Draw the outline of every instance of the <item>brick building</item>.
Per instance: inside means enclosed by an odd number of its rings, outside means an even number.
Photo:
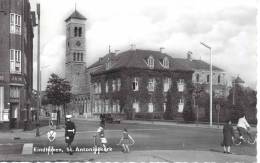
[[[188,83],[191,83],[193,72],[187,64],[183,64],[183,62],[175,59],[166,54],[159,51],[133,49],[117,54],[112,53],[108,54],[88,68],[91,69],[96,69],[91,75],[91,84],[92,84],[90,92],[94,92],[91,97],[93,115],[98,115],[102,113],[123,114],[129,119],[144,118],[151,118],[162,119],[164,114],[167,109],[170,109],[173,114],[173,119],[178,117],[183,111],[185,107]],[[167,108],[167,93],[176,93],[177,105]],[[169,92],[174,84],[178,88],[175,92]]]
[[[87,63],[86,58],[86,34],[85,23],[87,19],[80,13],[76,10],[65,20],[66,24],[66,48],[65,75],[65,79],[70,82],[72,87],[71,92],[73,96],[72,102],[68,106],[69,109],[68,112],[72,113],[76,116],[82,115],[82,116],[86,113],[88,96],[87,86],[86,63]]]
[[[7,124],[14,121],[16,123],[12,123],[11,127],[21,127],[24,120],[30,120],[31,98],[33,83],[33,38],[34,36],[33,31],[33,27],[35,24],[35,14],[31,12],[30,4],[28,0],[0,0],[0,46],[0,116],[0,122],[8,122],[4,124]]]

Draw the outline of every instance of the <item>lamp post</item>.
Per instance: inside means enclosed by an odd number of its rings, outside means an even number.
[[[206,44],[202,42],[200,42],[203,46],[210,50],[210,125],[212,128],[212,48]]]
[[[36,128],[36,135],[37,137],[40,136],[39,129],[39,119],[40,103],[40,5],[41,4],[37,3],[37,7],[38,23],[38,32],[37,53],[37,110],[36,115],[37,113],[36,119],[37,117]]]

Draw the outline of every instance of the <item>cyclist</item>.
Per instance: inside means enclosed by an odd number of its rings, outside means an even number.
[[[242,116],[242,117],[239,118],[238,122],[237,127],[239,134],[240,137],[239,138],[244,140],[246,136],[250,136],[249,137],[252,141],[252,137],[250,133],[249,134],[249,129],[251,128],[245,117],[244,113]]]

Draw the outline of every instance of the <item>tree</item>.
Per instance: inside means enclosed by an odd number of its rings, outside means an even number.
[[[70,102],[72,95],[70,92],[71,88],[69,82],[64,79],[59,77],[58,75],[53,73],[49,79],[46,90],[47,99],[48,103],[53,105],[55,106],[59,106],[63,105],[64,113],[66,113],[66,107],[65,109],[66,104]]]

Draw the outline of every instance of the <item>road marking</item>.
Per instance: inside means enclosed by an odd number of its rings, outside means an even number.
[[[31,143],[25,143],[23,147],[22,155],[31,154],[32,154],[33,144]]]

